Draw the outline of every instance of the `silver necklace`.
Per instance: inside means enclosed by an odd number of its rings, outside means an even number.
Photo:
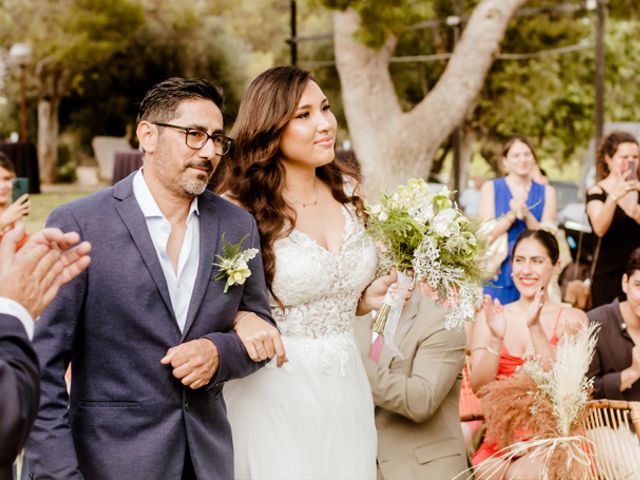
[[[293,200],[293,202],[298,204],[302,206],[302,208],[305,208],[315,206],[318,204],[319,196],[319,184],[317,184],[316,189],[315,196],[315,200],[312,202],[306,203],[299,200],[290,192],[287,192],[289,197]]]

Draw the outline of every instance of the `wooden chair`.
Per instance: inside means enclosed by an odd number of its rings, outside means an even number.
[[[631,402],[601,399],[588,401],[588,408],[589,412],[585,422],[585,436],[593,443],[588,445],[592,459],[593,466],[591,480],[640,480],[640,402]],[[483,420],[483,416],[479,402],[472,391],[469,382],[469,365],[466,361],[462,374],[462,384],[460,400],[460,421],[464,422]]]
[[[589,404],[589,414],[586,420],[586,437],[593,442],[591,446],[593,452],[594,478],[605,480],[623,480],[640,479],[640,402],[633,402],[609,400],[591,400]]]

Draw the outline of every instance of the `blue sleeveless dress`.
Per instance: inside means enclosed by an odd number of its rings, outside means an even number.
[[[497,280],[492,280],[483,289],[483,293],[489,295],[494,299],[498,299],[504,305],[515,301],[519,299],[520,295],[513,282],[511,276],[512,270],[511,261],[515,240],[522,231],[526,229],[526,223],[522,220],[516,219],[508,231],[508,254],[499,271]],[[509,203],[513,197],[504,177],[493,179],[495,212],[497,218],[510,210]],[[544,209],[545,193],[545,189],[544,185],[532,181],[532,185],[527,198],[526,204],[530,211],[539,222],[542,217],[542,213]]]

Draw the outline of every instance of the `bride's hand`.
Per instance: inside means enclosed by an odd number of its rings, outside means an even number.
[[[382,307],[385,295],[389,288],[394,289],[397,285],[396,283],[398,279],[396,271],[392,271],[390,274],[381,276],[373,282],[366,288],[361,297],[356,311],[357,315],[364,315],[368,313],[372,310],[378,310]],[[413,283],[405,295],[405,301],[412,297]]]
[[[281,367],[284,363],[288,361],[283,343],[278,329],[252,312],[241,311],[237,314],[234,326],[234,330],[241,340],[250,358],[255,362],[266,360],[276,357],[277,367]]]
[[[375,280],[366,288],[361,297],[356,311],[357,315],[364,315],[374,310],[379,310],[382,305],[387,289],[397,282],[397,272],[393,270],[390,274],[381,276]]]

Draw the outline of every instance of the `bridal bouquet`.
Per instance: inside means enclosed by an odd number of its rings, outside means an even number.
[[[374,331],[397,353],[393,340],[406,290],[412,281],[425,282],[432,290],[437,300],[451,309],[445,319],[445,327],[450,328],[462,328],[465,320],[473,318],[476,306],[482,301],[477,291],[482,277],[478,259],[481,254],[481,242],[477,239],[475,226],[458,210],[451,200],[449,191],[430,192],[427,183],[421,179],[410,179],[408,184],[400,186],[394,194],[382,194],[379,204],[366,206],[369,217],[368,230],[372,237],[383,244],[392,264],[399,272],[398,291],[388,292],[374,324]],[[412,280],[404,273],[413,269],[414,275]],[[377,338],[377,348],[381,348],[381,339]]]
[[[589,454],[589,440],[582,434],[593,380],[586,377],[595,346],[597,326],[593,324],[574,335],[564,335],[555,350],[555,360],[552,368],[545,371],[537,359],[528,361],[515,375],[489,383],[480,393],[486,428],[486,436],[489,441],[495,441],[500,449],[496,455],[508,460],[526,454],[542,460],[542,478],[587,478],[591,466]],[[490,462],[494,457],[484,460]]]

